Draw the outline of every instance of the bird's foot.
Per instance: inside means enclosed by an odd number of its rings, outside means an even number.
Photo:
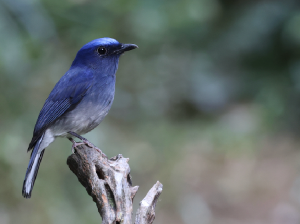
[[[80,139],[81,140],[83,141],[79,143],[76,143],[72,138],[68,138],[73,144],[76,148],[76,146],[84,144],[90,147],[91,148],[93,148],[97,150],[102,156],[103,157],[107,159],[107,157],[100,149],[90,142],[85,138],[81,136],[74,132],[70,131],[68,133]],[[72,150],[75,150],[73,149],[74,147],[72,146]]]
[[[86,139],[85,138],[81,140],[84,141],[82,143],[87,145],[88,147],[93,148],[98,151],[101,155],[107,159],[107,156],[101,151],[103,150],[101,150],[93,144]]]
[[[85,144],[84,142],[77,142],[71,138],[68,139],[73,143],[72,145],[72,149],[71,150],[74,155],[75,152],[75,148],[77,148],[77,146]]]
[[[72,145],[72,151],[74,155],[75,151],[74,149],[78,147],[77,146],[85,144],[86,143],[80,142],[74,142]]]

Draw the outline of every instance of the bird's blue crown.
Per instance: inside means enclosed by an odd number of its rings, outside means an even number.
[[[100,46],[105,46],[110,47],[108,46],[115,47],[121,45],[118,41],[112,38],[105,37],[103,38],[96,39],[92,41],[91,41],[83,46],[80,50],[80,51],[83,50],[89,49]]]

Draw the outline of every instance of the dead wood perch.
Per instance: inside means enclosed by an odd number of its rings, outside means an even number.
[[[132,187],[132,183],[130,173],[130,168],[128,164],[129,159],[124,157],[120,154],[110,159],[107,159],[106,155],[100,153],[96,150],[85,145],[81,145],[77,147],[75,154],[70,155],[67,160],[67,163],[72,172],[77,176],[79,181],[86,189],[88,193],[96,204],[102,219],[103,224],[132,224],[132,205],[133,199],[139,187],[138,186]],[[155,217],[155,208],[157,200],[162,191],[163,185],[158,181],[149,191],[144,199],[140,203],[136,215],[135,224],[152,224]]]

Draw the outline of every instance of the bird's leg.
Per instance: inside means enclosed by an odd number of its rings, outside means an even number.
[[[73,143],[72,146],[72,150],[71,148],[73,155],[75,152],[75,148],[80,145],[85,144],[84,142],[77,142],[73,139],[71,138],[67,138]]]
[[[82,143],[76,143],[71,137],[72,140],[68,139],[73,142],[73,146],[74,145],[74,141],[75,143],[75,147],[82,144],[85,144],[90,147],[96,149],[96,150],[107,158],[107,156],[97,147],[90,142],[85,138],[74,132],[70,131],[68,133],[76,137],[81,140],[82,140]]]

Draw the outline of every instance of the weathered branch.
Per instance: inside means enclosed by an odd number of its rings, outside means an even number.
[[[139,207],[136,214],[135,224],[152,224],[155,218],[155,209],[158,198],[162,192],[163,186],[158,180],[157,182],[149,191],[144,199],[140,202]]]
[[[72,171],[78,178],[80,182],[86,189],[88,193],[96,204],[103,221],[101,222],[104,224],[122,224],[132,224],[132,205],[133,199],[138,189],[138,186],[132,187],[132,183],[130,173],[130,168],[128,164],[129,159],[124,157],[120,154],[110,159],[107,159],[106,155],[100,153],[96,150],[85,145],[81,145],[77,147],[76,152],[68,157],[67,163]],[[150,190],[146,196],[141,202],[136,215],[135,224],[151,224],[155,217],[155,211],[154,211],[157,200],[162,191],[163,184],[157,182]]]

